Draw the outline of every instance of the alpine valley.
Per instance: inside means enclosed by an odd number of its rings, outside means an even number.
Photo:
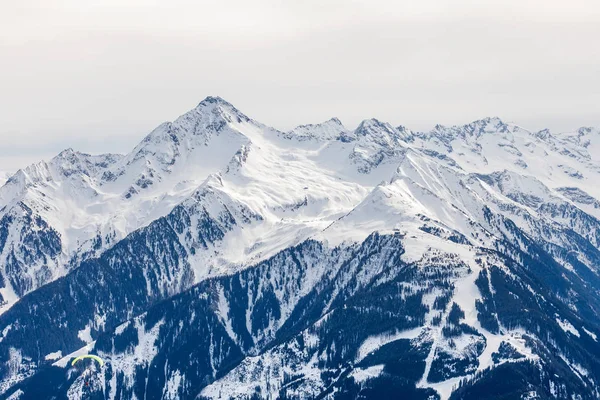
[[[600,399],[600,129],[583,128],[567,133],[528,130],[492,117],[461,126],[437,126],[429,132],[417,132],[369,118],[350,131],[336,118],[282,132],[251,119],[219,97],[209,97],[173,122],[162,123],[127,154],[88,155],[70,149],[11,175],[0,190],[0,399],[345,399]],[[95,353],[106,362],[82,369],[71,366],[74,356]]]

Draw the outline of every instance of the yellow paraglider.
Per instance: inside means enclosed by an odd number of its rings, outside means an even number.
[[[88,354],[86,355],[82,355],[77,357],[72,361],[71,365],[74,366],[77,362],[82,360],[88,358],[92,359],[96,361],[100,364],[100,368],[101,367],[104,365],[104,361],[99,357],[95,355]]]

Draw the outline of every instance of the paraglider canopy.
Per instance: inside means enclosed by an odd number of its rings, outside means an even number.
[[[86,355],[82,355],[77,357],[72,361],[71,365],[73,366],[78,362],[82,360],[87,358],[92,359],[96,361],[100,364],[100,368],[101,367],[104,365],[104,361],[99,357],[95,355],[88,354]]]

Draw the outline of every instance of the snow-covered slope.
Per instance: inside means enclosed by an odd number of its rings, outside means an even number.
[[[600,195],[600,188],[595,183],[600,176],[600,133],[598,129],[590,128],[581,128],[573,133],[562,133],[554,134],[547,130],[537,132],[529,131],[513,124],[505,123],[497,118],[487,118],[462,126],[448,127],[438,126],[429,133],[413,133],[411,140],[414,145],[439,155],[442,158],[446,157],[456,163],[467,172],[488,173],[506,170],[529,176],[533,176],[552,189],[576,188],[596,198]]]
[[[14,174],[6,171],[0,171],[0,186],[4,185],[9,178]]]
[[[336,118],[322,124],[302,126],[288,133],[279,132],[250,119],[222,99],[210,97],[172,123],[161,124],[127,155],[108,155],[92,156],[67,149],[48,162],[41,162],[19,171],[0,190],[0,216],[5,218],[2,227],[6,232],[6,243],[0,242],[5,266],[0,273],[5,278],[0,293],[5,301],[3,312],[20,297],[32,290],[63,275],[84,259],[99,254],[133,231],[168,213],[202,185],[216,179],[224,192],[234,199],[243,201],[255,212],[263,216],[264,223],[240,235],[226,238],[232,249],[222,252],[221,264],[249,264],[306,238],[324,228],[354,207],[380,180],[389,175],[399,154],[399,135],[390,125],[374,120],[366,120],[353,132],[348,132]],[[23,244],[33,235],[47,246]]]
[[[63,275],[83,259],[98,254],[131,232],[166,214],[187,197],[210,175],[223,170],[239,149],[250,141],[241,131],[259,131],[267,128],[249,119],[223,100],[209,97],[192,110],[170,123],[161,124],[127,155],[87,155],[67,149],[48,162],[41,162],[16,172],[0,190],[0,216],[2,223],[3,239],[0,243],[2,265],[0,294],[6,302],[3,311],[19,297],[32,290]]]
[[[507,395],[598,397],[600,314],[600,192],[595,184],[600,175],[600,131],[583,128],[572,134],[535,133],[492,117],[457,127],[438,126],[430,132],[414,132],[370,118],[351,131],[336,119],[281,132],[250,119],[222,99],[209,97],[174,122],[160,125],[126,156],[90,156],[67,150],[52,160],[20,171],[0,190],[2,204],[0,234],[3,263],[5,313],[0,318],[0,366],[2,391],[26,393],[52,374],[62,374],[69,356],[48,368],[53,359],[85,347],[110,361],[90,388],[74,372],[47,391],[72,398],[100,390],[108,398],[278,398],[382,398],[391,391],[409,393],[416,398],[477,398],[486,382],[516,379]]]

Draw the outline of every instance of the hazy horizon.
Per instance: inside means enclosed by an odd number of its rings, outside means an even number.
[[[427,130],[437,124],[458,125],[493,115],[531,130],[571,131],[583,126],[600,126],[600,52],[593,39],[600,36],[600,2],[578,0],[568,4],[557,1],[492,1],[488,2],[432,0],[405,4],[389,1],[310,1],[299,4],[262,0],[250,3],[236,0],[217,3],[178,0],[165,4],[138,0],[58,1],[27,0],[4,6],[0,21],[0,55],[2,63],[0,106],[1,170],[14,171],[34,161],[46,159],[69,147],[88,153],[126,152],[161,122],[175,119],[209,95],[221,96],[251,117],[281,130],[338,117],[350,129],[364,119],[375,118],[415,130]]]

